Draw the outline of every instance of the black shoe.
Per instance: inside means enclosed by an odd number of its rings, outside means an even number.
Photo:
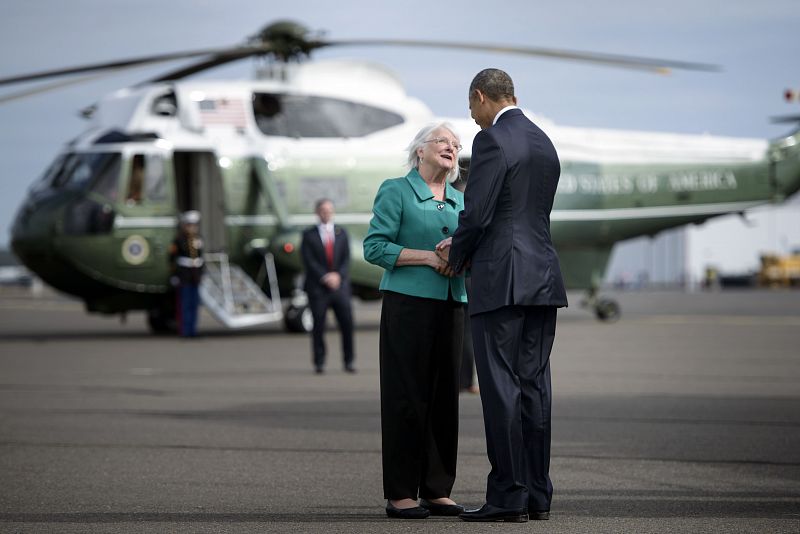
[[[487,503],[480,508],[481,509],[466,511],[458,516],[463,520],[470,522],[511,522],[520,523],[528,521],[528,517],[527,510],[523,509],[510,509],[500,508]]]
[[[440,504],[429,501],[426,499],[420,499],[420,507],[424,508],[430,511],[430,514],[434,516],[458,516],[466,511],[463,506],[456,504]]]
[[[397,508],[389,501],[387,501],[386,512],[387,517],[401,519],[424,519],[430,516],[430,512],[426,509],[419,506],[411,508],[403,509]]]
[[[324,368],[320,367],[316,367],[315,370],[315,374],[324,374]]]
[[[351,374],[355,374],[357,373],[357,369],[351,365],[349,365],[344,367],[344,371],[347,373]]]
[[[550,520],[550,511],[531,511],[529,510],[528,514],[530,520]]]

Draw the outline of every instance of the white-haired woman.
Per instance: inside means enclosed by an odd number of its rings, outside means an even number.
[[[421,129],[408,147],[409,172],[406,176],[387,180],[382,184],[375,199],[369,231],[364,241],[364,255],[368,261],[385,269],[380,286],[383,296],[380,332],[380,373],[384,496],[387,500],[386,512],[389,517],[419,519],[434,515],[458,515],[464,509],[449,498],[455,480],[458,439],[459,370],[463,336],[465,292],[463,276],[456,277],[447,264],[435,252],[435,246],[455,231],[459,214],[463,209],[463,195],[449,184],[458,177],[459,138],[448,123],[437,123]]]

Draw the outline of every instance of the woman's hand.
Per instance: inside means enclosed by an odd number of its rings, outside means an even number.
[[[424,250],[403,248],[398,257],[395,266],[418,265],[426,266],[430,267],[443,276],[452,277],[458,275],[452,269],[447,261],[439,256],[438,252],[434,250]]]
[[[438,251],[448,248],[452,245],[452,237],[447,237],[438,243],[435,248]]]
[[[456,274],[452,269],[447,261],[443,259],[438,255],[436,251],[431,251],[429,258],[429,265],[439,274],[444,276],[451,277],[455,276]]]
[[[437,244],[435,248],[435,251],[438,256],[445,261],[449,261],[449,256],[450,248],[452,244],[452,237],[448,237]]]

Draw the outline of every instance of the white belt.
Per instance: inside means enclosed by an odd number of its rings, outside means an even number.
[[[177,259],[177,265],[181,267],[194,268],[202,267],[204,263],[203,257],[194,258],[179,256]]]

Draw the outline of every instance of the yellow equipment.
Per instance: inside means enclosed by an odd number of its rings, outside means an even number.
[[[800,249],[789,255],[783,256],[772,254],[765,254],[761,256],[761,268],[758,274],[758,282],[760,286],[775,287],[781,287],[800,286]]]

